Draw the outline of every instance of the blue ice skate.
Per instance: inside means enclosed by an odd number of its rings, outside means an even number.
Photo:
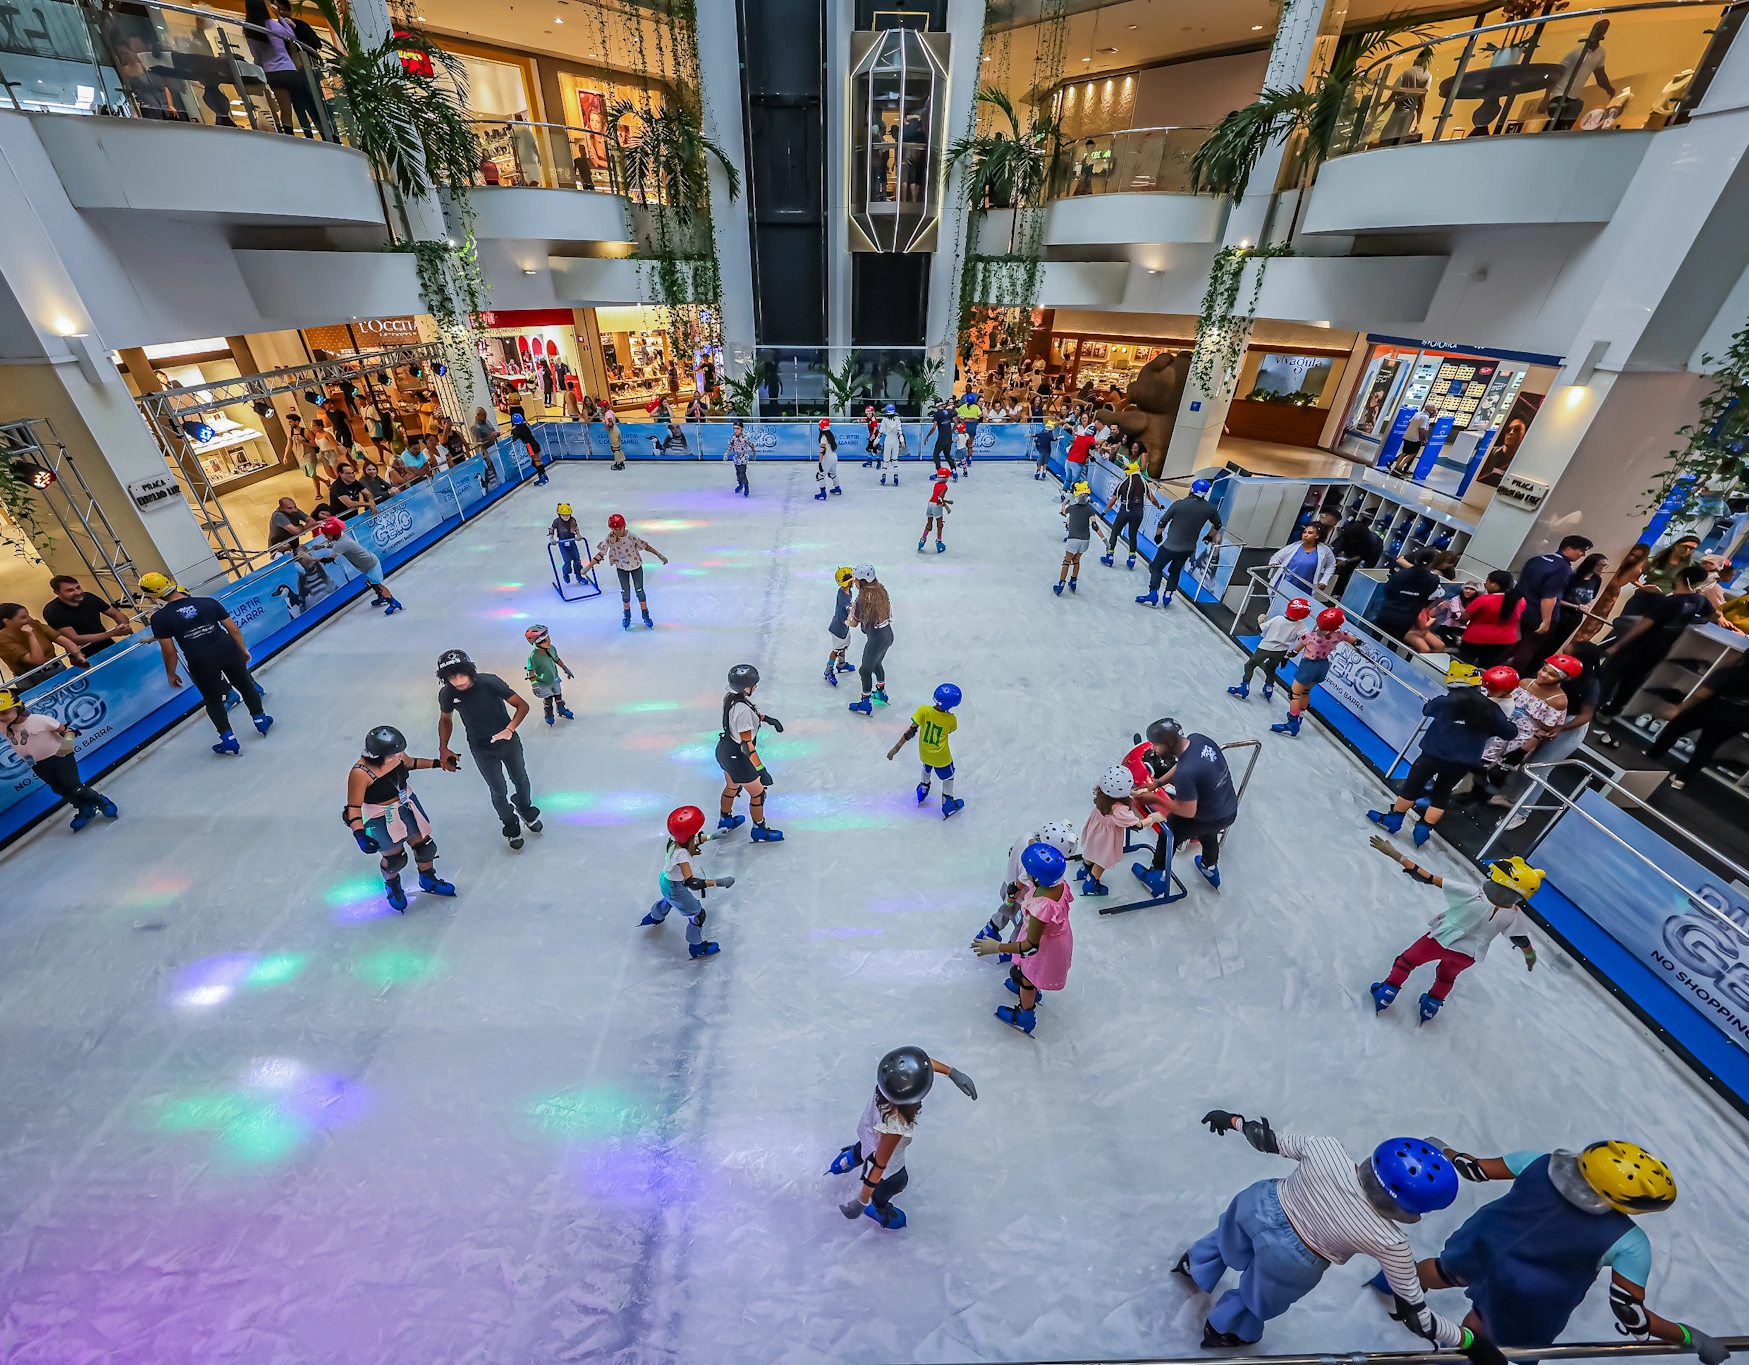
[[[829,1166],[827,1174],[839,1175],[847,1173],[857,1168],[859,1164],[855,1154],[856,1150],[855,1145],[843,1147]]]
[[[916,789],[916,796],[917,804],[921,805],[927,800],[931,790],[931,786],[929,782],[925,781],[919,783]]]
[[[1004,987],[1018,997],[1020,989],[1018,985],[1011,976],[1004,979]],[[1035,1010],[1042,1006],[1044,997],[1043,992],[1035,991]]]
[[[1300,713],[1290,714],[1286,721],[1270,726],[1271,731],[1275,733],[1284,734],[1290,737],[1297,737],[1300,733],[1302,723]]]
[[[383,609],[383,614],[386,616],[391,615],[398,611],[404,611],[406,607],[391,595]]]
[[[101,798],[99,804],[99,812],[107,819],[116,819],[119,815],[119,811],[115,803],[107,798]]]
[[[1103,565],[1109,567],[1115,567],[1114,558],[1113,554],[1107,554],[1099,557],[1099,562]]]
[[[1242,682],[1241,684],[1227,688],[1228,694],[1232,695],[1242,700],[1248,699],[1249,693],[1248,684]]]
[[[1083,863],[1077,870],[1075,875],[1077,880],[1085,881],[1092,876],[1090,868]]]
[[[1193,863],[1196,869],[1212,889],[1219,890],[1220,886],[1220,875],[1218,866],[1206,866],[1199,853],[1193,859]]]
[[[944,542],[940,540],[937,540],[936,545],[936,550],[937,554],[945,552],[946,547]]]
[[[1423,822],[1417,824],[1412,835],[1412,841],[1417,848],[1426,844],[1432,835],[1433,827],[1427,823]]]
[[[1423,993],[1419,1000],[1419,1024],[1424,1024],[1433,1018],[1439,1011],[1444,1001],[1434,997],[1429,993]]]
[[[852,712],[859,712],[866,716],[871,716],[873,708],[872,702],[867,696],[857,701],[850,703],[847,709]]]
[[[1158,593],[1151,591],[1135,598],[1136,603],[1149,606],[1154,606],[1158,604]]]
[[[1367,1282],[1367,1287],[1384,1297],[1395,1301],[1395,1295],[1382,1269],[1372,1279]]]
[[[631,626],[631,615],[630,608],[626,607],[623,612],[622,629],[629,630]]]
[[[986,938],[1000,940],[1000,930],[993,917],[974,935],[974,942]]]
[[[1370,991],[1375,1004],[1375,1012],[1380,1013],[1389,1008],[1397,996],[1400,988],[1385,982],[1373,982]]]
[[[846,661],[840,660],[836,666],[837,672],[853,672],[857,671],[855,666],[851,665]]]
[[[544,718],[546,724],[550,727],[556,725],[555,717],[551,714],[547,714]]]
[[[424,893],[444,897],[454,897],[457,891],[453,884],[437,876],[433,870],[419,870],[418,876],[421,889]]]
[[[645,627],[653,629],[654,623],[646,606],[641,606],[640,609],[643,623]]]
[[[667,899],[659,899],[640,921],[640,927],[657,926],[662,924],[671,907]]]
[[[917,547],[917,552],[922,552],[925,548],[926,542],[926,538],[924,538],[919,540]]]
[[[1064,591],[1064,583],[1060,581],[1052,586],[1052,590],[1054,594],[1060,597]]]
[[[92,804],[86,804],[79,807],[70,822],[70,827],[74,832],[81,831],[97,817],[98,807]]]
[[[1109,887],[1090,875],[1084,882],[1081,895],[1091,897],[1105,896],[1110,894]]]
[[[1035,1011],[1009,1006],[1000,1006],[995,1011],[996,1018],[1030,1036],[1034,1030],[1036,1022]]]
[[[1386,812],[1375,810],[1368,810],[1365,817],[1382,827],[1391,834],[1399,833],[1403,822],[1405,813],[1392,811]]]
[[[252,717],[253,723],[259,734],[265,736],[274,722],[273,717],[265,714],[257,714]]]
[[[883,1227],[889,1230],[898,1230],[906,1227],[906,1218],[904,1212],[896,1206],[890,1205],[884,1213],[871,1202],[864,1210],[865,1215],[873,1219]]]
[[[388,903],[400,913],[405,913],[408,906],[408,901],[400,877],[396,875],[385,879],[385,892]]]
[[[1262,692],[1262,696],[1266,702],[1272,701],[1275,689],[1275,684],[1269,681],[1265,681]]]
[[[831,661],[829,661],[824,671],[823,678],[832,686],[836,688],[838,684],[836,672]]]
[[[720,952],[720,945],[713,941],[706,941],[688,945],[689,957],[695,960],[701,958],[714,955]]]
[[[1152,869],[1136,861],[1132,866],[1132,872],[1150,891],[1154,896],[1161,897],[1166,896],[1170,890],[1170,878],[1166,869]]]
[[[1071,577],[1068,582],[1068,586],[1071,593],[1077,591],[1078,577]]]
[[[733,830],[745,822],[746,817],[741,815],[724,815],[719,817],[718,826],[719,830]]]
[[[944,819],[949,818],[963,808],[965,804],[964,800],[943,795],[942,801],[942,814]]]
[[[761,822],[755,824],[750,832],[752,842],[781,842],[784,838],[783,832]]]
[[[1137,561],[1136,555],[1131,555],[1126,558],[1126,569],[1133,570]]]
[[[222,755],[241,755],[241,746],[233,731],[226,731],[221,734],[218,742],[211,746],[214,753]]]
[[[568,720],[575,719],[574,713],[570,710],[561,702],[556,708],[560,716]]]

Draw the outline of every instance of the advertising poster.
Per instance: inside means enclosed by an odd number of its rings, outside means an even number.
[[[1500,426],[1499,435],[1490,449],[1486,461],[1477,476],[1477,482],[1498,486],[1502,476],[1509,468],[1515,455],[1539,409],[1545,395],[1519,393],[1512,402],[1506,419]],[[1522,383],[1522,374],[1515,377],[1514,383]]]
[[[580,139],[591,171],[607,172],[608,166],[606,136],[607,131],[605,96],[601,92],[578,90],[577,95],[579,104],[580,126],[589,130],[591,135]]]
[[[1364,398],[1353,426],[1354,430],[1364,434],[1376,434],[1390,390],[1396,380],[1402,362],[1394,357],[1380,357],[1374,364],[1373,372],[1369,375]]]

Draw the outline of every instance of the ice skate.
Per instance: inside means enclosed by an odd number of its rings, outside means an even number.
[[[1228,1349],[1244,1347],[1250,1343],[1231,1333],[1217,1331],[1210,1322],[1205,1322],[1203,1339],[1201,1343],[1202,1349]]]
[[[1000,1006],[995,1011],[996,1018],[1030,1036],[1034,1030],[1036,1022],[1035,1011],[1020,1008],[1016,1006]]]
[[[924,549],[926,544],[926,538],[924,539],[920,539],[917,545],[917,551],[921,553]]]
[[[832,495],[839,496],[843,495],[841,487],[835,486],[830,490]]]
[[[569,720],[575,719],[574,713],[561,703],[557,708],[558,714],[563,718]]]
[[[226,731],[221,734],[218,742],[212,745],[213,752],[222,755],[241,755],[241,746],[234,733],[230,731]]]
[[[1435,1017],[1444,1002],[1434,997],[1429,993],[1423,993],[1419,999],[1419,1024],[1423,1025]]]
[[[1064,583],[1060,581],[1053,585],[1052,590],[1054,594],[1060,597],[1064,591]]]
[[[852,1145],[842,1148],[829,1165],[827,1173],[835,1175],[844,1174],[856,1169],[859,1163],[855,1155],[856,1147]]]
[[[929,798],[931,790],[931,784],[927,782],[920,782],[916,788],[916,798],[918,806],[922,804]]]
[[[1149,890],[1155,896],[1166,896],[1170,889],[1169,872],[1165,869],[1152,869],[1136,861],[1132,866],[1132,872]]]
[[[96,818],[98,808],[94,805],[88,804],[79,807],[69,823],[72,830],[76,832],[83,830]]]
[[[119,811],[115,803],[107,798],[100,798],[98,809],[104,818],[113,820],[119,817]]]
[[[1109,887],[1102,882],[1090,875],[1086,879],[1083,884],[1081,893],[1083,896],[1096,897],[1109,895]]]
[[[544,719],[545,723],[550,727],[555,725],[555,716],[550,712],[545,714]]]
[[[1301,724],[1301,716],[1297,713],[1293,713],[1283,722],[1270,726],[1272,732],[1286,735],[1290,737],[1296,737],[1300,734]]]
[[[1411,836],[1414,844],[1418,848],[1425,845],[1432,836],[1433,826],[1426,823],[1418,823]]]
[[[1242,683],[1236,686],[1232,686],[1227,689],[1228,694],[1236,697],[1242,700],[1248,699],[1249,692],[1248,684]]]
[[[752,842],[779,842],[783,841],[784,836],[782,831],[768,826],[762,822],[755,824],[750,832]]]
[[[265,736],[274,723],[273,717],[265,714],[259,714],[252,717],[252,721],[259,734]]]
[[[942,800],[942,814],[944,819],[949,818],[963,808],[965,804],[963,799],[944,796]]]
[[[1197,871],[1212,889],[1219,890],[1220,886],[1220,875],[1218,867],[1206,866],[1200,854],[1193,858],[1193,863]]]
[[[641,611],[642,621],[646,628],[653,628],[654,623],[646,606],[641,606]]]
[[[859,712],[866,716],[871,716],[873,708],[872,703],[869,698],[865,697],[857,701],[849,704],[848,709],[853,712]]]
[[[1106,554],[1099,557],[1099,563],[1108,567],[1115,567],[1114,555],[1110,554]]]
[[[704,941],[699,943],[688,945],[689,957],[695,960],[701,958],[714,955],[720,952],[720,945],[714,941]]]
[[[512,850],[520,850],[525,846],[520,826],[514,821],[505,821],[502,826],[502,832]]]
[[[437,876],[434,870],[422,870],[418,874],[419,883],[423,893],[444,897],[455,897],[456,889],[453,884]]]
[[[847,661],[841,660],[836,663],[836,668],[838,672],[856,672],[855,666],[849,665]]]
[[[889,1230],[898,1230],[906,1227],[906,1218],[904,1212],[896,1206],[891,1206],[883,1213],[871,1203],[864,1210],[865,1215],[873,1219],[883,1227]]]
[[[1375,810],[1368,810],[1365,817],[1382,827],[1391,834],[1399,833],[1403,822],[1405,813],[1399,812],[1383,812]]]
[[[625,607],[623,612],[622,629],[629,630],[631,626],[631,612],[629,607]]]
[[[1126,560],[1126,569],[1133,570],[1137,561],[1135,555],[1129,555]]]
[[[1269,702],[1273,700],[1275,685],[1273,682],[1266,681],[1263,686],[1262,695],[1265,701]]]
[[[936,545],[936,550],[937,554],[945,552],[946,547],[944,542],[940,540],[937,540]]]
[[[1138,604],[1149,606],[1156,606],[1159,600],[1157,593],[1152,591],[1136,597],[1134,601]]]
[[[1400,988],[1385,982],[1375,982],[1369,987],[1375,1006],[1375,1012],[1380,1013],[1389,1008],[1397,996]]]
[[[396,612],[405,610],[405,606],[392,596],[391,596],[384,607],[383,614],[386,616],[394,614]]]
[[[658,926],[664,923],[666,915],[671,907],[666,899],[661,899],[656,902],[640,921],[640,927]]]
[[[889,698],[884,689],[884,684],[876,687],[871,695],[873,702],[884,705],[889,704]]]
[[[822,488],[815,493],[815,500],[827,500],[828,494],[826,490]]]
[[[406,913],[408,902],[399,874],[388,878],[384,882],[386,898],[389,904],[400,913]]]
[[[1074,593],[1077,589],[1078,581],[1078,577],[1071,577],[1068,582],[1068,586],[1071,593]]]
[[[738,814],[720,816],[718,823],[719,830],[732,831],[745,822],[746,817]]]
[[[830,660],[824,670],[823,676],[825,681],[835,688],[838,686],[838,681],[836,671]]]
[[[887,482],[887,477],[884,473],[881,477],[880,482],[882,486],[885,486]]]

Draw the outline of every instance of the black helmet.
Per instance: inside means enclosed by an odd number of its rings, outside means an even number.
[[[1162,748],[1173,748],[1183,736],[1182,728],[1176,720],[1168,717],[1156,720],[1149,725],[1146,734],[1149,742]]]
[[[476,676],[477,668],[467,653],[459,649],[452,649],[444,652],[438,660],[436,677],[441,681],[446,681],[454,673],[464,673],[471,679]]]
[[[732,691],[743,693],[757,685],[760,680],[760,676],[756,667],[750,664],[739,664],[730,669],[728,675],[728,685]]]
[[[398,729],[392,726],[384,725],[376,727],[369,731],[364,741],[363,752],[365,756],[378,759],[405,752],[407,745],[405,737]]]
[[[892,1104],[913,1104],[921,1101],[932,1086],[934,1073],[930,1058],[923,1048],[916,1046],[904,1046],[888,1052],[880,1061],[877,1071],[877,1091]]]

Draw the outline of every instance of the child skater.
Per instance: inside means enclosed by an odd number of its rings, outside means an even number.
[[[926,503],[926,518],[923,534],[918,543],[918,552],[923,551],[934,527],[936,553],[945,552],[944,534],[945,518],[952,504],[946,497],[949,475],[938,468],[936,478]]]
[[[865,444],[865,458],[862,463],[862,467],[869,468],[879,463],[880,442],[879,444],[880,420],[873,405],[865,405],[865,421],[867,433]]]
[[[585,582],[585,573],[578,547],[581,531],[570,502],[561,502],[556,505],[556,515],[548,529],[549,543],[556,543],[561,559],[563,581],[569,582],[574,572],[579,583]]]
[[[1056,847],[1036,842],[1022,853],[1022,866],[1026,881],[1022,883],[1020,898],[1026,926],[1024,935],[1008,946],[1026,965],[1024,972],[1018,964],[1011,966],[1007,987],[1018,996],[1018,1006],[1001,1006],[994,1012],[1001,1021],[1029,1035],[1034,1032],[1038,990],[1062,990],[1071,963],[1073,942],[1068,917],[1073,898],[1064,880],[1066,861]],[[1005,945],[988,938],[977,938],[971,947],[979,957],[1002,954]]]
[[[1300,642],[1299,653],[1286,722],[1271,725],[1270,731],[1296,737],[1300,733],[1303,712],[1307,709],[1312,688],[1323,682],[1330,669],[1329,655],[1342,643],[1359,644],[1358,638],[1342,629],[1346,614],[1338,607],[1328,607],[1317,613],[1314,629],[1305,632]]]
[[[869,564],[858,564],[852,572],[859,589],[848,622],[860,628],[866,637],[860,668],[862,694],[859,700],[850,704],[849,709],[871,717],[874,703],[887,704],[889,700],[885,688],[884,658],[893,643],[890,599],[883,584],[878,581],[875,568]]]
[[[828,500],[828,483],[831,495],[842,495],[838,477],[838,452],[836,438],[831,429],[830,419],[820,419],[819,427],[816,481],[819,486],[815,496],[816,500]]]
[[[1035,456],[1035,472],[1033,476],[1034,480],[1043,480],[1049,478],[1048,467],[1049,460],[1054,449],[1056,438],[1056,424],[1054,420],[1047,418],[1042,427],[1032,436]]]
[[[852,599],[851,587],[854,572],[850,566],[841,566],[835,572],[834,577],[837,589],[833,616],[828,628],[830,652],[824,674],[825,680],[834,687],[838,686],[838,672],[855,672],[855,666],[849,665],[846,658],[849,640],[849,615]]]
[[[82,780],[71,745],[81,732],[46,714],[31,712],[25,702],[12,691],[0,689],[0,728],[16,759],[76,811],[69,825],[76,833],[89,825],[100,812],[107,819],[116,819],[120,812],[113,802]]]
[[[952,459],[955,472],[953,476],[956,480],[961,475],[969,477],[970,451],[969,438],[966,424],[961,422],[956,424],[952,447]]]
[[[1066,582],[1071,593],[1076,590],[1080,562],[1091,543],[1091,523],[1094,513],[1089,494],[1089,486],[1083,482],[1074,484],[1072,496],[1062,511],[1068,533],[1064,541],[1064,551],[1059,580],[1053,588],[1054,594],[1061,596]]]
[[[622,628],[628,630],[631,626],[631,597],[635,588],[644,626],[652,629],[654,624],[649,612],[644,587],[643,553],[653,554],[665,565],[669,563],[665,556],[642,538],[628,532],[625,517],[616,512],[608,517],[609,532],[589,562],[592,568],[606,559],[615,567],[621,589],[623,613]]]
[[[907,444],[902,422],[896,413],[896,405],[887,404],[879,428],[881,443],[881,484],[885,485],[890,471],[894,486],[898,487],[899,477],[898,461]]]
[[[562,660],[551,643],[547,626],[537,624],[526,631],[524,636],[532,648],[525,666],[525,675],[531,684],[534,695],[543,700],[545,722],[550,726],[555,725],[555,712],[567,720],[575,718],[564,702],[558,674],[562,670],[566,678],[574,679],[574,674]]]
[[[1523,955],[1527,971],[1533,970],[1537,957],[1519,906],[1539,888],[1545,874],[1518,857],[1488,863],[1489,880],[1479,885],[1453,882],[1419,867],[1382,836],[1373,835],[1370,846],[1399,863],[1405,873],[1417,881],[1443,890],[1447,907],[1430,922],[1429,930],[1396,958],[1386,979],[1369,987],[1379,1014],[1389,1007],[1414,970],[1430,962],[1437,963],[1435,983],[1419,1000],[1419,1019],[1422,1024],[1436,1016],[1460,973],[1483,959],[1493,939],[1504,934]]]
[[[662,897],[639,922],[641,926],[661,926],[670,910],[678,909],[687,920],[686,936],[689,955],[694,960],[716,954],[720,951],[719,943],[704,940],[702,930],[707,913],[699,898],[710,887],[731,888],[736,880],[731,876],[707,879],[694,875],[691,860],[699,856],[706,841],[703,831],[705,816],[697,806],[685,806],[673,810],[667,818],[668,839],[666,843],[665,862],[658,879]]]
[[[1281,664],[1298,652],[1307,631],[1301,623],[1312,614],[1310,603],[1306,598],[1294,598],[1286,606],[1283,612],[1264,621],[1258,646],[1247,659],[1240,684],[1226,690],[1242,700],[1248,698],[1250,680],[1256,670],[1261,668],[1264,676],[1263,696],[1266,701],[1272,700],[1275,687],[1279,681],[1277,671]]]
[[[1023,888],[1024,871],[1021,860],[1025,850],[1034,843],[1044,843],[1056,848],[1066,861],[1076,859],[1079,847],[1074,822],[1051,821],[1034,833],[1023,836],[1011,846],[999,894],[1002,898],[1000,906],[975,937],[1001,939],[1005,931],[1013,925],[1017,937],[1024,920],[1017,897]],[[1010,954],[998,954],[998,962],[1009,962]]]
[[[905,1227],[906,1214],[891,1203],[892,1198],[906,1188],[908,1181],[904,1152],[911,1142],[924,1097],[931,1089],[935,1073],[945,1075],[968,1099],[977,1100],[977,1089],[970,1078],[952,1066],[932,1058],[919,1046],[904,1046],[887,1053],[878,1064],[875,1092],[857,1126],[857,1142],[842,1149],[829,1166],[828,1174],[843,1174],[860,1168],[862,1180],[857,1197],[838,1206],[848,1220],[867,1215],[889,1231]]]
[[[1157,828],[1167,817],[1166,810],[1141,814],[1131,799],[1136,783],[1132,770],[1122,764],[1113,766],[1104,773],[1093,791],[1094,806],[1083,827],[1081,854],[1084,866],[1078,876],[1084,878],[1082,894],[1091,897],[1109,895],[1109,888],[1100,880],[1101,874],[1123,855],[1127,828]]]
[[[920,734],[919,753],[922,763],[922,779],[916,789],[917,804],[921,805],[929,798],[933,774],[942,778],[942,812],[944,820],[961,810],[966,802],[952,795],[955,770],[947,737],[957,728],[957,718],[950,713],[962,700],[961,688],[951,683],[943,683],[934,690],[933,703],[921,705],[914,712],[909,726],[887,755],[889,762],[911,738]]]

